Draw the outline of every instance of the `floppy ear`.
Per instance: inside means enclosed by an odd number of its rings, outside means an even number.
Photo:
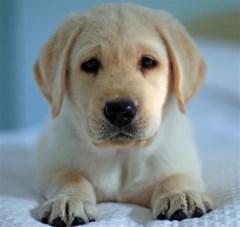
[[[65,82],[68,66],[69,57],[73,46],[76,40],[82,29],[83,25],[83,21],[80,16],[72,15],[67,19],[63,23],[55,33],[45,45],[41,51],[34,66],[34,72],[36,81],[40,89],[47,100],[51,103],[52,107],[52,116],[55,117],[59,114],[61,107],[63,99],[65,88]]]
[[[185,105],[199,89],[203,83],[205,71],[205,64],[199,51],[194,42],[186,32],[183,26],[174,19],[164,11],[158,11],[157,15],[156,28],[164,42],[167,48],[171,63],[173,68],[174,84],[175,91],[177,98],[179,108],[181,112],[185,112]]]

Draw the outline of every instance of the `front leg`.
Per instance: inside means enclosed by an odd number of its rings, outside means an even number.
[[[40,209],[40,217],[42,222],[54,226],[62,227],[67,226],[75,226],[93,221],[97,218],[98,213],[96,207],[96,198],[93,187],[90,182],[83,177],[76,171],[64,171],[55,175],[51,181],[48,185],[46,191],[46,196],[49,200],[42,205]]]
[[[205,194],[200,192],[200,182],[197,180],[187,175],[183,174],[176,174],[167,178],[156,185],[152,196],[151,205],[153,215],[155,219],[159,219],[180,220],[187,218],[200,217],[211,210],[213,206],[211,199]]]

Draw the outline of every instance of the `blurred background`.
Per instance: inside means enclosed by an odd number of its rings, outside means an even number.
[[[46,119],[50,111],[50,107],[46,100],[42,97],[35,83],[32,71],[32,67],[39,51],[43,45],[67,15],[71,12],[83,12],[91,8],[100,3],[109,2],[92,0],[87,1],[73,0],[0,0],[0,129],[15,129],[38,124]],[[211,0],[207,1],[195,0],[182,1],[177,0],[153,1],[127,1],[141,4],[149,7],[163,9],[167,10],[183,23],[199,45],[208,64],[207,82],[205,87],[202,92],[203,99],[199,99],[194,104],[190,104],[190,112],[196,120],[201,128],[201,122],[197,120],[203,116],[199,109],[206,109],[208,115],[204,117],[211,116],[211,108],[215,108],[212,118],[216,120],[216,126],[223,119],[234,117],[235,132],[234,140],[239,136],[238,128],[239,124],[239,80],[240,70],[239,66],[240,62],[239,48],[240,40],[240,1],[222,0]],[[216,107],[211,105],[210,110],[206,104],[213,93],[222,102],[226,103],[226,106]],[[116,0],[110,2],[125,2]],[[216,113],[216,108],[220,109]]]

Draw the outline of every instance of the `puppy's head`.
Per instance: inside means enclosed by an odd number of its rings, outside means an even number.
[[[84,129],[92,143],[99,145],[115,145],[119,146],[142,145],[150,141],[157,132],[161,123],[163,107],[169,95],[175,94],[180,111],[184,112],[186,104],[199,88],[202,82],[204,74],[204,64],[198,50],[192,40],[186,33],[181,25],[165,12],[148,9],[134,5],[126,4],[122,5],[108,5],[98,7],[86,14],[82,15],[75,14],[69,17],[47,43],[40,54],[34,67],[36,80],[42,92],[51,104],[53,117],[57,117],[61,109],[63,99],[70,104],[64,114],[71,113],[74,119],[74,127]]]

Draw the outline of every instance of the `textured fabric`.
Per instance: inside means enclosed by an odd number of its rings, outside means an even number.
[[[239,94],[236,79],[239,75],[238,69],[239,50],[235,47],[205,43],[201,43],[202,48],[210,70],[208,73],[209,77],[205,86],[202,91],[190,105],[190,115],[193,120],[196,131],[196,136],[197,142],[200,152],[200,156],[203,162],[204,176],[208,190],[215,204],[215,209],[211,212],[200,218],[184,220],[180,222],[176,221],[162,221],[152,220],[151,213],[149,209],[130,204],[104,203],[98,205],[100,216],[98,221],[87,224],[90,226],[110,226],[114,227],[119,226],[126,226],[133,227],[138,226],[187,227],[200,226],[223,227],[227,226],[232,227],[236,227],[240,226],[240,177],[239,126]],[[35,227],[46,226],[35,219],[37,216],[37,207],[43,202],[43,198],[35,193],[32,187],[33,173],[35,169],[34,158],[34,149],[39,132],[39,128],[31,128],[18,131],[2,132],[0,135],[0,227]],[[216,78],[223,78],[223,82],[216,81]],[[219,53],[224,53],[224,58],[220,57]]]

